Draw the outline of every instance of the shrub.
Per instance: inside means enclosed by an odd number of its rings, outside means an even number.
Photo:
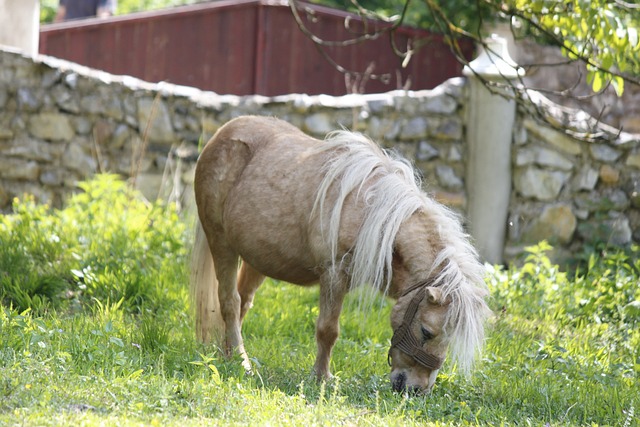
[[[85,305],[95,299],[104,303],[124,300],[124,308],[136,312],[144,308],[156,311],[164,307],[177,297],[174,282],[177,277],[174,266],[184,264],[186,253],[184,242],[185,227],[174,208],[161,202],[150,203],[114,175],[98,175],[92,180],[78,184],[83,191],[69,199],[67,207],[61,210],[52,210],[45,206],[38,206],[30,199],[15,202],[12,215],[4,216],[0,225],[0,297],[4,303],[22,310],[29,308],[39,312],[50,306],[57,307],[61,302],[72,300]]]
[[[637,307],[640,300],[640,289],[638,285],[640,278],[640,247],[633,246],[627,250],[613,249],[588,254],[586,265],[580,265],[572,272],[563,272],[558,265],[554,265],[546,255],[552,248],[546,241],[526,249],[528,254],[522,267],[518,268],[514,266],[505,271],[493,267],[491,280],[493,300],[499,308],[529,318],[542,318],[548,313],[558,313],[571,322],[619,323],[629,325],[636,325],[640,319]]]

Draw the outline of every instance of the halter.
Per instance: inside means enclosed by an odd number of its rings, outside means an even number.
[[[391,345],[388,355],[388,362],[391,367],[391,350],[395,347],[411,357],[418,363],[428,369],[433,370],[439,369],[445,360],[430,354],[429,354],[422,349],[418,340],[411,330],[410,326],[417,312],[419,305],[424,298],[425,292],[418,292],[411,300],[408,307],[405,312],[403,320],[400,326],[395,330],[391,340]],[[434,280],[428,280],[413,285],[405,290],[399,298],[403,297],[417,289],[425,288],[431,284]]]

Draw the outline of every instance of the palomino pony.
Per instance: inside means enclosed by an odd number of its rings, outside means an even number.
[[[484,301],[488,291],[483,280],[484,269],[455,216],[421,191],[412,169],[407,162],[391,157],[363,135],[344,131],[332,133],[323,141],[312,138],[289,124],[274,118],[248,116],[235,119],[222,126],[204,148],[197,163],[194,186],[199,219],[193,258],[192,281],[198,338],[206,342],[215,341],[229,354],[235,350],[242,356],[244,369],[251,370],[241,334],[241,324],[265,276],[304,286],[320,283],[319,315],[316,328],[317,354],[314,370],[319,380],[330,377],[329,363],[332,349],[339,334],[339,317],[345,295],[351,288],[364,284],[397,300],[390,317],[394,333],[389,354],[392,368],[391,380],[394,391],[430,391],[449,348],[462,371],[467,372],[483,342],[485,317],[490,313]]]

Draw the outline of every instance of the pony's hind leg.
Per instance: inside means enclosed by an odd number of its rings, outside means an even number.
[[[319,313],[316,326],[317,353],[314,371],[318,380],[331,378],[329,364],[333,347],[339,335],[339,319],[346,291],[343,280],[338,283],[334,283],[323,277],[320,282],[320,290]]]
[[[257,290],[263,282],[265,276],[256,270],[250,265],[247,262],[243,261],[238,276],[238,290],[241,300],[240,322],[242,323],[247,312],[252,307],[255,294]]]
[[[218,281],[218,294],[221,314],[225,324],[225,351],[229,357],[234,350],[240,354],[243,366],[249,373],[251,370],[251,365],[245,350],[241,330],[240,311],[241,313],[241,299],[237,287],[238,255],[228,245],[220,233],[213,233],[217,235],[209,237],[209,242],[215,242],[215,244],[210,246],[215,266],[216,274]]]

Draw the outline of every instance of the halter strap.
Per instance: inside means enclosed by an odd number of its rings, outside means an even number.
[[[400,296],[400,298],[403,297],[417,289],[421,288],[425,288],[431,285],[432,285],[435,280],[435,279],[431,278],[430,279],[420,282],[414,284],[404,290]]]
[[[401,325],[395,330],[391,340],[391,345],[388,356],[389,365],[391,358],[391,350],[395,347],[411,357],[419,364],[431,370],[439,369],[444,361],[443,359],[427,353],[422,348],[418,340],[411,330],[411,324],[417,312],[419,306],[425,296],[424,292],[419,292],[411,300],[405,312]],[[412,292],[421,288],[425,288],[433,283],[433,278],[429,280],[417,283],[404,290],[400,297],[403,297]]]

